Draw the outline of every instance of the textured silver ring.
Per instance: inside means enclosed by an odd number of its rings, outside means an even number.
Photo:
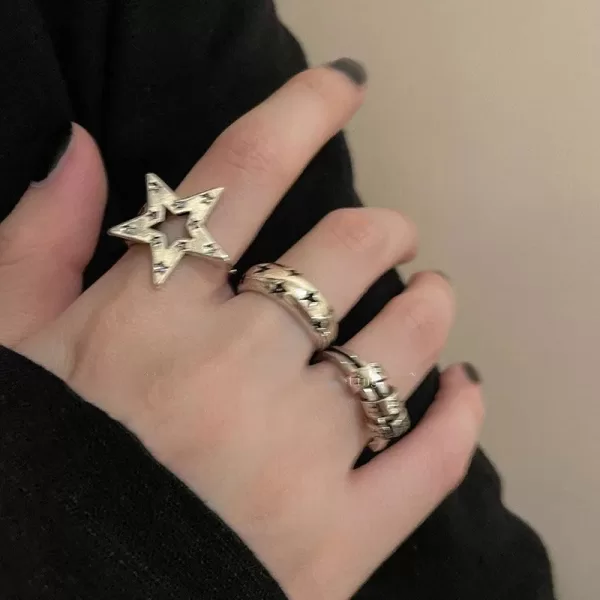
[[[319,290],[294,269],[275,263],[264,263],[252,267],[245,275],[238,287],[238,292],[255,292],[266,296],[274,300],[289,311],[304,324],[317,350],[325,349],[336,339],[338,331],[338,325],[332,308]]]
[[[366,418],[368,428],[372,436],[369,446],[371,450],[378,452],[384,449],[390,441],[401,436],[410,429],[410,418],[404,401],[397,390],[388,383],[388,377],[381,365],[377,363],[366,363],[354,355],[339,347],[333,347],[322,352],[319,356],[335,365],[343,373],[345,382],[353,393],[359,396]]]

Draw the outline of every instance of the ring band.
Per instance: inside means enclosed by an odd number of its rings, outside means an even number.
[[[411,423],[404,401],[397,390],[388,383],[388,378],[383,368],[377,363],[366,363],[354,355],[339,347],[333,347],[322,352],[320,356],[338,367],[344,376],[344,380],[352,392],[360,397],[362,406],[366,416],[367,426],[372,436],[369,446],[371,450],[378,452],[386,448],[390,441],[401,436],[409,430]]]
[[[332,308],[318,289],[305,279],[298,271],[276,263],[264,263],[252,267],[245,275],[238,287],[238,292],[256,292],[271,298],[288,310],[305,325],[317,350],[326,349],[337,337],[338,325]]]

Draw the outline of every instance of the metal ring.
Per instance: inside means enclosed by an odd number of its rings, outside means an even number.
[[[108,231],[110,235],[124,239],[129,243],[143,243],[149,245],[152,257],[152,274],[154,285],[159,286],[164,284],[186,254],[201,257],[226,264],[233,272],[233,266],[229,256],[212,236],[207,228],[206,223],[222,195],[225,188],[214,188],[192,196],[181,198],[164,182],[157,175],[149,173],[146,178],[147,202],[138,216],[115,226]],[[187,235],[170,243],[165,233],[155,228],[165,221],[168,213],[176,215],[188,215],[186,222]]]
[[[238,287],[238,292],[256,292],[271,298],[287,309],[305,325],[317,349],[321,350],[328,347],[337,337],[338,325],[332,308],[318,289],[309,282],[298,272],[288,267],[275,263],[264,263],[252,267],[245,275]]]
[[[372,436],[369,446],[371,450],[378,452],[386,448],[390,441],[401,436],[409,430],[411,425],[405,401],[401,398],[399,392],[388,383],[388,377],[381,365],[377,363],[366,363],[356,356],[339,347],[333,347],[320,353],[321,357],[335,365],[343,372],[345,382],[353,393],[359,396],[367,421],[367,426]]]

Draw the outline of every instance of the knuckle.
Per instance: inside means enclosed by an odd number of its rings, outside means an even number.
[[[312,98],[326,107],[332,102],[331,85],[331,72],[321,69],[309,69],[298,74],[289,82],[289,86],[297,93],[314,97]]]
[[[446,340],[453,318],[453,300],[451,294],[443,283],[439,284],[437,282],[432,286],[425,289],[420,293],[401,295],[392,301],[394,311],[401,314],[400,319],[404,324],[406,334],[411,344],[419,351],[428,355],[440,351]]]
[[[442,345],[444,336],[443,326],[436,312],[427,301],[419,300],[414,302],[406,309],[405,320],[409,337],[415,346],[421,349],[426,349],[428,354],[432,351],[439,349]]]
[[[224,133],[219,141],[223,155],[223,160],[235,169],[245,172],[254,177],[274,176],[283,171],[283,164],[278,152],[275,138],[268,132],[266,127],[255,123],[249,124],[239,122]]]
[[[367,257],[380,256],[389,244],[387,229],[379,225],[371,210],[364,208],[344,208],[332,212],[325,218],[324,227],[333,245],[341,246],[356,255],[362,255]]]

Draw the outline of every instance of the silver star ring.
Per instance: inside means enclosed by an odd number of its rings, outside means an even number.
[[[206,222],[225,189],[216,188],[185,198],[180,198],[156,174],[148,174],[146,178],[147,196],[147,203],[142,213],[137,217],[111,228],[108,234],[132,242],[149,244],[152,254],[152,271],[153,281],[156,286],[163,285],[184,256],[188,254],[210,259],[232,266],[229,256],[214,239],[206,227]],[[188,215],[186,225],[189,236],[175,241],[169,245],[166,234],[154,228],[165,221],[168,212],[173,215]]]

